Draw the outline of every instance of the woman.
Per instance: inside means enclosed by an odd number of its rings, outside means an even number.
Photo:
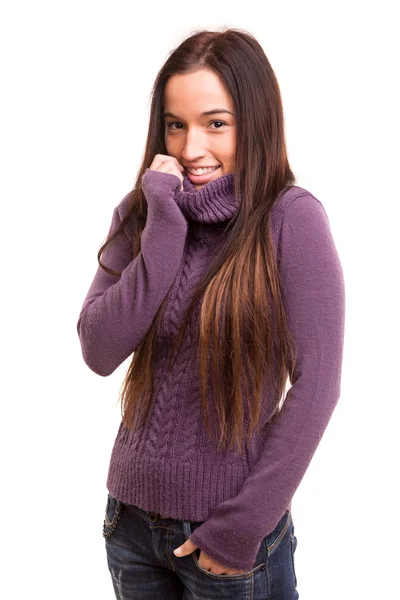
[[[108,565],[117,599],[240,598],[292,600],[299,597],[294,566],[295,537],[291,509],[292,498],[305,473],[340,396],[345,304],[343,273],[323,204],[310,192],[296,185],[287,158],[282,104],[277,79],[259,43],[249,33],[230,28],[222,32],[200,31],[186,39],[168,58],[154,83],[148,136],[143,161],[133,190],[115,207],[107,239],[98,252],[99,266],[85,299],[77,325],[84,361],[94,372],[107,377],[132,354],[120,395],[122,418],[113,447],[107,480],[108,493],[103,527]]]

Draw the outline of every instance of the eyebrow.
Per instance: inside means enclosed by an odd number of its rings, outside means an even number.
[[[215,114],[226,113],[230,114],[234,116],[234,113],[226,109],[222,108],[217,108],[201,113],[201,117]],[[179,118],[178,116],[169,111],[165,111],[163,114],[164,119],[166,117]]]

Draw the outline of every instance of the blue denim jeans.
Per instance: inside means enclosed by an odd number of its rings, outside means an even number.
[[[274,530],[263,539],[253,568],[245,573],[217,575],[202,568],[199,564],[200,549],[180,558],[173,555],[173,550],[184,543],[203,521],[198,522],[177,520],[121,502],[108,493],[103,528],[108,567],[111,576],[116,598],[120,600],[211,600],[218,599],[241,600],[295,600],[299,598],[294,562],[294,554],[297,544],[291,512],[285,512]]]

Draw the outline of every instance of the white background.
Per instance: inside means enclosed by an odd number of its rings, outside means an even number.
[[[289,160],[299,185],[309,189],[325,206],[343,267],[346,284],[346,329],[341,398],[319,447],[294,498],[292,512],[298,544],[295,557],[300,599],[309,600],[399,599],[398,572],[398,434],[399,304],[399,161],[398,24],[394,15],[395,2],[243,2],[150,2],[54,1],[2,2],[0,13],[1,84],[1,132],[2,292],[1,549],[1,598],[82,599],[114,599],[102,536],[108,464],[121,415],[117,397],[130,358],[107,379],[94,374],[83,362],[76,326],[79,312],[97,266],[97,252],[106,235],[114,208],[133,185],[144,147],[149,115],[150,92],[155,76],[170,52],[191,33],[201,28],[239,27],[252,33],[261,43],[278,78],[284,105]]]

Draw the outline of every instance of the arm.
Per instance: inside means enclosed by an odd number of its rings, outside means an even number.
[[[162,302],[174,280],[182,257],[187,231],[187,222],[174,199],[174,194],[180,185],[180,180],[176,175],[147,169],[142,179],[142,185],[148,205],[147,221],[141,237],[141,251],[132,261],[132,245],[124,229],[114,244],[103,252],[102,262],[115,270],[122,271],[120,278],[107,273],[99,266],[83,304],[77,323],[77,329],[85,363],[96,373],[103,376],[108,376],[136,349],[148,330]],[[109,235],[121,221],[120,211],[124,212],[126,196],[114,210]]]
[[[253,568],[262,539],[274,529],[289,504],[307,469],[327,426],[340,395],[342,357],[344,337],[345,307],[345,294],[343,273],[330,229],[328,218],[322,204],[311,194],[293,198],[284,214],[278,251],[278,263],[282,285],[283,300],[290,328],[298,349],[298,365],[282,411],[272,425],[267,426],[266,442],[258,460],[247,477],[238,495],[218,505],[208,519],[198,527],[190,538],[197,546],[223,565],[248,571]]]

